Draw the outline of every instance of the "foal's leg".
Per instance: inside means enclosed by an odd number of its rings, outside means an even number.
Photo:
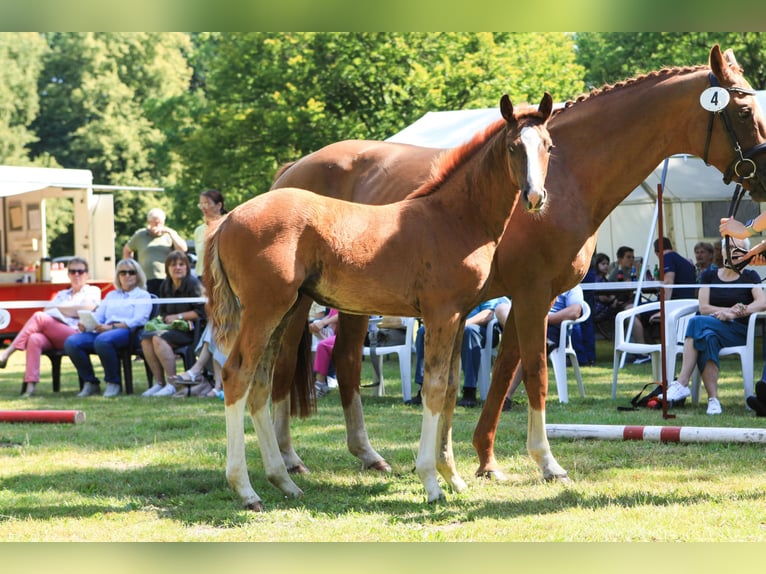
[[[467,487],[466,483],[458,474],[455,463],[452,442],[452,422],[459,382],[460,361],[459,361],[462,342],[461,334],[463,329],[459,327],[453,348],[449,366],[449,376],[442,413],[439,423],[438,438],[437,470],[456,492],[461,492]]]
[[[424,320],[427,325],[425,344],[425,373],[422,391],[423,403],[423,416],[420,445],[416,466],[416,471],[426,489],[429,502],[445,499],[445,495],[439,485],[435,462],[441,455],[441,447],[447,428],[451,432],[451,420],[444,422],[444,413],[449,381],[449,371],[459,326],[461,322],[459,316],[455,315],[446,319],[424,316]],[[454,409],[455,391],[451,398]],[[459,489],[459,482],[452,486]]]
[[[275,364],[280,347],[282,338],[292,313],[288,313],[277,328],[273,332],[261,359],[255,367],[254,377],[247,399],[247,404],[258,438],[261,453],[267,478],[270,482],[288,496],[297,497],[302,496],[303,492],[290,478],[281,454],[269,413],[268,402],[271,391],[271,384]]]
[[[283,337],[274,373],[272,391],[272,407],[274,419],[274,427],[281,454],[289,473],[308,473],[309,470],[295,451],[291,440],[290,425],[291,413],[290,394],[296,374],[296,357],[311,305],[311,298],[305,295],[300,297]]]
[[[347,435],[347,445],[350,452],[362,461],[365,469],[372,469],[385,472],[391,472],[391,468],[384,458],[372,448],[366,429],[362,407],[360,388],[362,349],[368,325],[368,317],[341,313],[333,351],[333,362],[337,372],[340,395],[344,413]]]

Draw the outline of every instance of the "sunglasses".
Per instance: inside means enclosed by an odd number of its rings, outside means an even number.
[[[87,273],[87,269],[69,269],[68,272],[71,275],[81,275]]]
[[[129,275],[131,276],[136,275],[136,271],[131,269],[129,270],[120,270],[118,271],[118,275],[122,276],[125,275]]]

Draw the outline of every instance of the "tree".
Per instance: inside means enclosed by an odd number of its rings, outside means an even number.
[[[240,33],[196,36],[195,66],[202,70],[199,96],[186,101],[197,122],[174,130],[186,169],[178,193],[213,187],[223,190],[230,206],[267,190],[278,166],[338,140],[355,138],[386,139],[428,111],[497,106],[502,93],[508,93],[515,102],[537,102],[546,89],[562,100],[582,92],[583,69],[575,62],[573,38],[563,34],[499,33]],[[199,214],[189,205],[183,208],[185,221],[198,221]]]
[[[191,47],[186,34],[120,33],[47,33],[45,37],[49,46],[39,83],[40,113],[32,125],[40,140],[30,146],[33,159],[49,155],[63,167],[91,169],[96,183],[135,186],[165,186],[173,184],[180,167],[175,158],[163,144],[165,136],[155,124],[154,114],[162,110],[162,103],[186,92],[192,72],[186,61],[186,53]],[[115,210],[116,246],[119,253],[123,244],[135,229],[144,225],[146,213],[151,206],[158,206],[172,212],[172,196],[123,191],[115,194]]]

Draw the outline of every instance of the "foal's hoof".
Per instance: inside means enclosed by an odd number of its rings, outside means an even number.
[[[434,498],[429,497],[428,502],[428,504],[434,504],[446,502],[446,497],[444,493],[440,492],[437,496],[433,497]]]
[[[566,473],[562,475],[554,475],[544,476],[544,482],[555,482],[563,484],[569,484],[573,482]]]
[[[504,482],[508,480],[507,476],[503,472],[498,469],[483,469],[479,468],[475,473],[476,477],[491,480],[495,480],[499,482]]]
[[[244,505],[244,509],[252,511],[255,512],[259,512],[259,513],[264,511],[264,509],[263,505],[261,501],[257,501],[247,504]]]
[[[366,470],[374,470],[379,472],[388,473],[392,473],[392,468],[385,460],[381,459],[370,464],[366,466]]]

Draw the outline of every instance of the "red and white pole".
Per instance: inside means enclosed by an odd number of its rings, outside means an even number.
[[[766,443],[766,428],[736,428],[702,427],[653,426],[619,425],[547,424],[546,429],[548,438],[588,439],[607,440],[627,440],[694,443],[713,442]]]
[[[0,423],[4,422],[13,423],[65,423],[80,424],[85,422],[85,413],[81,411],[71,410],[22,410],[20,411],[0,411]]]

